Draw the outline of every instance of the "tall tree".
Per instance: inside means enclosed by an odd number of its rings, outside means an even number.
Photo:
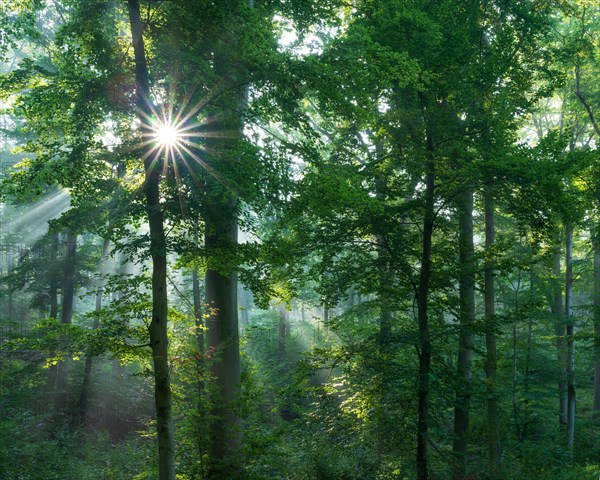
[[[144,190],[150,235],[150,249],[152,260],[152,315],[149,330],[154,372],[154,395],[156,412],[159,458],[159,480],[175,480],[175,448],[168,352],[168,335],[167,331],[168,313],[167,270],[167,249],[162,208],[160,200],[160,179],[165,159],[159,156],[146,153],[144,161],[145,176]],[[150,128],[148,121],[154,115],[150,106],[151,99],[150,84],[143,34],[144,26],[140,13],[139,0],[128,0],[129,21],[134,50],[136,87],[136,105],[140,113],[141,130],[147,134]]]
[[[485,321],[486,355],[485,369],[487,380],[486,386],[487,394],[488,447],[488,468],[491,476],[498,475],[500,471],[501,454],[500,447],[500,434],[497,387],[497,351],[495,297],[494,249],[495,243],[495,205],[492,192],[486,190],[484,195],[485,241],[486,252],[484,270],[484,309]]]
[[[66,250],[64,258],[64,276],[62,290],[62,298],[61,321],[62,325],[71,325],[73,314],[75,291],[75,260],[77,236],[69,228],[65,234],[66,239],[65,244]],[[65,358],[57,364],[55,403],[58,412],[63,411],[66,405],[68,393],[68,381],[70,362],[67,354]],[[62,339],[62,347],[63,351],[67,351],[66,338]]]

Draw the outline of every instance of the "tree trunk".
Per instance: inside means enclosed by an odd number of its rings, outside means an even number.
[[[485,237],[486,257],[484,271],[484,304],[486,347],[486,361],[485,365],[487,397],[488,443],[488,467],[490,478],[496,478],[500,475],[501,468],[500,461],[501,457],[498,412],[498,402],[496,389],[497,369],[497,347],[496,334],[494,268],[493,249],[495,241],[495,211],[494,200],[490,192],[485,192]]]
[[[568,449],[572,449],[574,444],[575,415],[576,404],[575,391],[575,352],[573,316],[572,293],[573,278],[572,265],[572,239],[573,231],[570,225],[565,225],[566,243],[566,252],[565,299],[565,311],[567,346],[567,363],[566,367],[567,375],[567,445]]]
[[[285,358],[285,352],[286,342],[289,331],[288,312],[284,303],[283,302],[279,304],[279,319],[278,352],[278,356],[281,361]]]
[[[211,369],[214,380],[210,432],[210,450],[209,480],[223,480],[242,477],[241,461],[241,426],[236,410],[236,402],[239,396],[240,368],[237,292],[237,265],[232,261],[223,267],[221,258],[231,258],[231,252],[237,248],[238,238],[237,200],[234,193],[212,178],[208,176],[208,199],[205,208],[205,244],[208,255],[218,260],[209,263],[205,281],[206,301],[209,310],[207,339],[213,358]],[[233,31],[222,30],[214,40],[216,46],[213,61],[213,72],[226,89],[214,104],[215,109],[209,122],[215,131],[229,134],[206,139],[209,155],[207,161],[215,171],[222,172],[224,167],[240,161],[240,145],[243,135],[244,116],[247,100],[248,90],[241,75],[239,53],[236,49],[240,42]],[[229,0],[220,3],[224,13],[233,19],[239,14],[243,3],[239,0]]]
[[[389,346],[392,330],[391,289],[391,281],[392,273],[390,270],[390,264],[386,247],[386,240],[384,232],[378,232],[376,236],[377,250],[377,265],[379,273],[379,301],[380,305],[379,322],[379,348],[383,351]],[[381,206],[385,206],[386,200],[385,194],[387,187],[386,176],[382,173],[375,178],[376,196]],[[382,162],[384,157],[383,144],[379,140],[375,145],[376,158],[378,163]]]
[[[196,342],[199,360],[203,360],[203,356],[205,352],[204,341],[204,326],[202,310],[202,300],[200,288],[200,283],[198,269],[195,267],[192,272],[192,287],[193,293],[194,315],[196,331],[195,332]]]
[[[235,402],[238,396],[240,380],[240,367],[237,298],[237,280],[235,272],[227,274],[209,268],[206,273],[205,287],[206,291],[206,301],[209,311],[207,322],[207,332],[208,348],[212,355],[211,372],[215,382],[212,399],[212,406],[210,430],[210,449],[211,463],[209,467],[209,479],[214,480],[223,480],[237,477],[233,472],[239,472],[239,456],[241,445],[241,432],[238,418],[235,409]],[[221,215],[206,221],[207,226],[206,245],[207,249],[222,248],[226,245],[237,243],[237,223],[232,205]]]
[[[379,288],[379,328],[378,341],[380,350],[384,351],[389,347],[392,333],[392,311],[390,305],[390,287],[391,278],[389,261],[383,245],[384,239],[382,235],[377,235],[378,251]]]
[[[433,140],[431,132],[427,130],[426,137],[425,182],[423,228],[421,266],[417,294],[417,313],[419,337],[418,346],[419,373],[418,382],[418,415],[416,464],[417,480],[429,480],[428,453],[429,407],[431,356],[431,344],[428,317],[428,300],[431,276],[431,267],[432,245],[435,215],[435,165]],[[425,118],[425,108],[423,95],[421,98],[422,110]]]
[[[455,459],[455,463],[453,475],[454,480],[460,480],[466,477],[466,457],[468,441],[467,437],[469,424],[470,411],[472,351],[473,347],[473,327],[475,316],[474,246],[473,241],[473,191],[467,190],[459,193],[459,259],[460,276],[459,280],[460,314],[459,347],[457,363],[457,375],[459,383],[457,387],[454,417],[454,431],[453,452]]]
[[[50,307],[49,318],[58,319],[58,288],[57,267],[58,245],[59,241],[58,237],[58,233],[52,233],[52,242],[50,252],[49,277],[49,285]]]
[[[594,373],[593,396],[593,403],[592,408],[594,413],[597,418],[600,411],[600,239],[597,231],[598,225],[592,224],[591,228],[592,230],[591,235],[593,244],[594,260],[593,314],[594,326],[594,345],[593,349],[594,357]]]
[[[7,253],[6,251],[7,259],[7,274],[10,275],[14,272],[14,250],[15,245],[11,243],[12,244],[7,245]],[[9,321],[14,322],[14,313],[13,290],[9,284],[7,293],[8,311],[8,317]]]
[[[164,160],[147,154],[144,160],[145,176],[144,189],[150,234],[150,249],[152,260],[152,317],[149,327],[150,345],[152,350],[155,388],[154,396],[155,400],[159,457],[159,480],[175,480],[175,458],[174,425],[172,415],[172,407],[168,357],[168,332],[167,328],[168,314],[166,240],[164,229],[163,212],[160,203],[159,183]],[[140,112],[139,116],[143,131],[148,131],[147,118],[152,118],[152,112],[149,107],[150,97],[149,79],[143,37],[143,25],[140,14],[139,0],[128,0],[128,11],[134,51],[136,83],[137,87],[136,104]]]
[[[212,356],[211,371],[215,386],[211,390],[210,455],[209,480],[223,480],[241,475],[240,457],[241,441],[241,428],[235,405],[239,394],[240,374],[240,364],[237,297],[238,293],[236,265],[213,267],[220,264],[218,259],[228,255],[236,248],[238,240],[237,202],[231,192],[222,191],[222,186],[213,181],[209,188],[211,192],[205,210],[205,244],[208,254],[217,260],[209,265],[205,279],[206,302],[209,313],[207,321],[207,336],[208,348]],[[215,169],[225,164],[239,161],[238,149],[242,134],[243,121],[242,114],[246,96],[245,88],[232,87],[227,98],[221,97],[223,104],[217,106],[220,111],[211,123],[216,131],[237,132],[227,137],[206,139],[213,156],[210,161]],[[223,55],[215,60],[215,70],[223,80],[233,82],[229,68],[234,67]]]
[[[243,285],[240,285],[239,293],[240,301],[240,312],[241,310],[240,323],[243,325],[247,325],[249,322],[249,313],[250,303],[248,297],[249,293]]]
[[[515,293],[514,312],[514,316],[512,328],[512,387],[511,391],[512,397],[512,405],[516,434],[517,438],[520,442],[523,438],[522,435],[517,395],[518,381],[518,362],[517,349],[518,327],[518,320],[520,313],[520,309],[519,298],[521,286],[521,280],[522,272],[520,266],[519,268]]]
[[[58,245],[59,242],[58,233],[52,233],[52,241],[50,250],[49,267],[48,275],[49,279],[48,283],[49,287],[49,301],[50,305],[49,318],[57,320],[58,316],[58,286],[57,267]],[[57,369],[57,365],[51,365],[48,370],[48,391],[50,395],[54,395],[56,385]]]
[[[91,377],[93,362],[93,355],[88,355],[85,361],[83,377],[81,390],[78,405],[77,416],[76,420],[80,423],[84,422],[86,417],[91,381]],[[96,292],[95,305],[95,309],[96,313],[99,313],[102,307],[102,302],[103,296],[102,285],[98,285],[98,291]],[[104,261],[108,253],[110,243],[110,239],[104,239],[101,259],[101,263]],[[93,321],[92,330],[96,330],[99,326],[99,317],[95,316]]]
[[[524,376],[524,387],[523,416],[524,418],[523,423],[522,434],[523,440],[528,438],[530,419],[530,413],[529,409],[530,405],[530,374],[532,353],[533,327],[533,319],[531,315],[529,315],[527,321],[527,337],[525,361]],[[530,292],[534,292],[534,265],[532,261],[530,268]]]
[[[72,321],[75,286],[75,264],[76,242],[76,235],[68,230],[66,237],[66,254],[64,264],[64,277],[62,293],[62,299],[61,322],[64,325],[70,325]],[[56,411],[61,412],[66,407],[68,384],[68,373],[70,364],[68,356],[66,353],[66,339],[61,339],[62,349],[65,354],[65,359],[57,364],[56,393],[55,400]]]
[[[561,269],[561,254],[558,250],[553,257],[553,269],[554,285],[553,300],[551,308],[553,314],[555,318],[555,332],[557,352],[557,359],[559,375],[558,387],[559,399],[559,425],[567,425],[567,393],[565,373],[566,362],[565,349],[565,321],[564,314],[561,282],[560,280],[562,276]]]

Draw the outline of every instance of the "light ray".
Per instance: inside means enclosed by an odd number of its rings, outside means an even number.
[[[41,238],[48,230],[48,222],[59,217],[65,212],[70,209],[70,196],[66,190],[59,190],[48,195],[42,198],[29,207],[25,212],[23,207],[15,207],[16,212],[22,211],[21,214],[16,215],[14,220],[4,225],[1,234],[10,236],[13,235],[19,238],[21,242],[31,245]]]
[[[208,132],[196,132],[186,133],[185,136],[188,137],[214,138],[235,138],[238,136],[238,132],[232,130],[230,131],[222,131],[218,132],[214,131]]]
[[[189,149],[183,144],[182,147],[190,157],[196,161],[200,165],[218,181],[222,185],[227,188],[230,188],[226,183],[223,177],[211,166],[199,157],[196,153]]]

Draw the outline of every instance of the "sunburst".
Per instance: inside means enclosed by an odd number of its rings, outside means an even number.
[[[210,131],[205,128],[215,119],[203,119],[199,112],[212,100],[214,92],[193,106],[189,105],[190,97],[186,98],[178,109],[174,106],[174,102],[170,101],[157,105],[145,98],[146,108],[138,110],[142,119],[142,141],[140,145],[145,151],[142,160],[149,159],[151,165],[162,165],[162,175],[167,176],[171,171],[179,187],[183,185],[182,172],[187,172],[197,184],[201,184],[198,174],[198,167],[210,175],[225,188],[229,190],[235,190],[231,184],[212,166],[203,157],[214,154],[205,140],[211,138],[233,136],[234,132],[220,131]],[[184,200],[181,187],[178,192],[183,211]]]
[[[182,132],[173,125],[167,124],[159,124],[154,131],[154,135],[157,145],[168,148],[176,146],[182,139]]]
[[[178,160],[187,166],[187,160],[190,158],[200,164],[204,169],[211,170],[209,165],[197,154],[202,151],[208,152],[208,148],[202,140],[206,138],[225,135],[223,132],[211,132],[204,129],[206,121],[198,121],[198,115],[200,111],[206,104],[206,100],[201,101],[193,107],[188,109],[189,99],[186,99],[177,113],[172,101],[158,106],[147,100],[146,101],[149,110],[141,112],[143,120],[142,136],[143,140],[141,146],[147,149],[145,157],[151,156],[155,159],[167,157],[168,162]]]

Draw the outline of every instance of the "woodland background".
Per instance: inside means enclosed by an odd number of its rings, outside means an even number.
[[[597,479],[600,474],[600,51],[600,7],[594,0],[108,0],[0,0],[0,478],[8,480],[385,479]],[[160,137],[166,127],[174,138]]]

